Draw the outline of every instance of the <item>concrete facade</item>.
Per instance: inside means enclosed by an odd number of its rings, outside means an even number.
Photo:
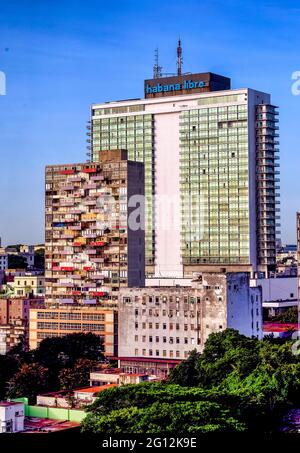
[[[161,97],[129,100],[92,105],[88,136],[91,136],[90,161],[99,162],[103,150],[121,145],[127,148],[130,160],[145,161],[145,195],[147,200],[145,237],[146,241],[146,265],[147,277],[191,277],[194,271],[235,272],[270,272],[274,268],[276,260],[275,242],[279,224],[278,192],[278,153],[277,112],[276,107],[270,104],[271,98],[269,94],[245,88],[232,90],[197,92],[193,90],[188,94],[181,94],[175,91]],[[161,226],[167,219],[172,219],[167,228]],[[156,79],[155,83],[163,83],[165,79]]]
[[[298,305],[298,281],[297,277],[279,277],[273,278],[259,279],[251,280],[251,285],[256,286],[260,286],[262,289],[262,303],[264,312],[267,317],[271,317],[279,314],[289,308],[294,307]]]
[[[91,332],[97,335],[103,340],[104,352],[105,356],[113,356],[117,354],[117,349],[118,345],[117,338],[117,313],[116,309],[107,307],[95,306],[86,307],[82,306],[75,307],[64,306],[40,309],[30,309],[29,339],[29,345],[30,349],[35,349],[42,340],[49,337],[57,337],[72,333],[81,332],[86,333]]]
[[[45,292],[45,277],[42,275],[31,275],[26,275],[15,277],[13,282],[11,282],[11,285],[14,289],[16,297],[23,296],[25,297],[30,295],[35,296],[43,297]]]
[[[262,338],[262,321],[261,292],[260,288],[250,288],[249,283],[249,273],[213,274],[199,273],[192,283],[192,287],[151,287],[122,289],[120,293],[119,308],[119,357],[135,357],[177,359],[185,359],[191,350],[195,349],[202,351],[209,334],[229,328],[237,329],[240,333],[250,337]]]
[[[8,254],[4,253],[0,253],[0,271],[5,271],[8,267]]]
[[[24,404],[15,402],[4,401],[0,403],[0,433],[11,433],[23,431],[24,427],[24,419],[25,415],[24,410]]]
[[[136,206],[130,206],[131,195],[143,196],[144,188],[144,171],[142,163],[128,161],[126,150],[111,150],[101,154],[102,160],[97,164],[85,163],[50,166],[46,167],[46,213],[45,276],[46,280],[45,303],[50,306],[63,304],[84,305],[96,305],[104,301],[116,304],[119,288],[124,286],[144,285],[144,228],[134,231],[127,227],[129,219]]]

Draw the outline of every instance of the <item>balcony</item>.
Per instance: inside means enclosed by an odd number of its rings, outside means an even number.
[[[64,175],[70,175],[75,173],[76,172],[72,169],[67,169],[69,170],[61,170],[59,173],[59,174]]]
[[[97,172],[97,168],[85,168],[87,169],[83,169],[82,172],[90,174],[91,173],[95,173]]]

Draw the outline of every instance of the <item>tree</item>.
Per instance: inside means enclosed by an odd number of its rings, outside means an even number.
[[[59,370],[63,368],[73,367],[78,359],[83,359],[83,358],[96,361],[104,360],[103,349],[103,343],[100,337],[92,333],[74,333],[59,337],[47,338],[42,341],[34,352],[34,360],[49,368],[53,367]]]
[[[171,383],[177,383],[183,386],[193,386],[198,385],[198,379],[196,371],[196,365],[199,359],[200,355],[195,349],[190,354],[186,361],[182,362],[171,371],[168,381]]]
[[[31,364],[23,364],[13,377],[9,382],[9,389],[6,395],[10,398],[22,397],[26,397],[29,399],[29,403],[35,403],[35,397],[40,393],[50,391],[48,377],[48,369],[36,363]]]
[[[59,383],[61,389],[71,389],[80,387],[84,387],[89,385],[89,374],[93,367],[97,365],[98,362],[93,360],[83,358],[76,361],[72,368],[66,368],[62,369],[59,373]]]
[[[13,357],[6,355],[0,355],[0,400],[4,399],[6,393],[8,389],[8,383],[9,381],[17,371],[18,369],[19,364],[17,360]]]
[[[290,308],[289,308],[285,311],[271,318],[272,322],[287,323],[298,323],[298,308],[296,307],[292,307]]]
[[[56,390],[60,388],[59,377],[59,373],[62,369],[67,368],[72,369],[77,361],[80,359],[86,359],[98,362],[104,360],[103,349],[103,343],[99,336],[89,333],[74,333],[63,336],[44,339],[33,353],[33,361],[39,363],[43,366],[49,369],[49,381],[53,390]]]
[[[228,395],[234,395],[241,399],[239,404],[241,420],[245,421],[248,427],[254,431],[259,431],[263,427],[266,432],[276,429],[284,412],[290,407],[300,404],[300,358],[293,354],[290,341],[286,341],[282,344],[276,343],[270,340],[262,341],[247,338],[236,331],[229,329],[222,332],[210,335],[205,345],[203,353],[199,355],[195,368],[195,375],[194,380],[200,388],[223,392]],[[180,373],[176,373],[176,368],[171,376],[172,382],[182,384],[182,378],[185,374],[184,367],[189,371],[190,367],[187,362],[182,362]]]
[[[17,255],[8,254],[8,268],[15,269],[27,269],[27,261],[25,257]]]
[[[40,248],[42,249],[37,249],[34,254],[34,263],[35,267],[40,269],[44,269],[44,249]]]
[[[175,433],[219,431],[226,432],[243,431],[247,429],[244,422],[238,420],[237,403],[231,404],[226,400],[222,403],[214,400],[220,397],[217,393],[209,392],[194,388],[187,388],[176,385],[160,383],[144,383],[137,385],[128,385],[109,389],[101,392],[96,400],[89,408],[89,412],[82,426],[83,431],[98,433],[122,432],[131,433],[151,433],[164,432]]]

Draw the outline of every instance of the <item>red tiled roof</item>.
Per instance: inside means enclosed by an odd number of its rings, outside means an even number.
[[[86,393],[97,393],[112,387],[116,387],[118,385],[116,384],[104,384],[106,385],[90,387],[88,388],[76,389],[75,392]]]

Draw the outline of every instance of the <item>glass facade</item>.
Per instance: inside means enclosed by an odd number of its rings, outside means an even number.
[[[181,214],[182,231],[181,242],[183,265],[202,263],[214,264],[221,263],[246,264],[250,262],[249,238],[248,137],[247,104],[239,105],[219,106],[189,110],[181,113],[180,118],[180,189],[182,205]]]
[[[104,109],[93,110],[91,130],[91,160],[95,162],[99,161],[99,153],[104,150],[115,149],[127,149],[128,153],[128,160],[143,162],[145,169],[145,198],[146,202],[145,207],[145,234],[146,248],[145,253],[146,261],[146,265],[150,265],[154,264],[154,245],[155,247],[153,201],[155,188],[154,169],[153,115],[149,114],[113,116],[108,118],[98,117],[100,115],[104,115]],[[109,114],[113,113],[109,110]]]

